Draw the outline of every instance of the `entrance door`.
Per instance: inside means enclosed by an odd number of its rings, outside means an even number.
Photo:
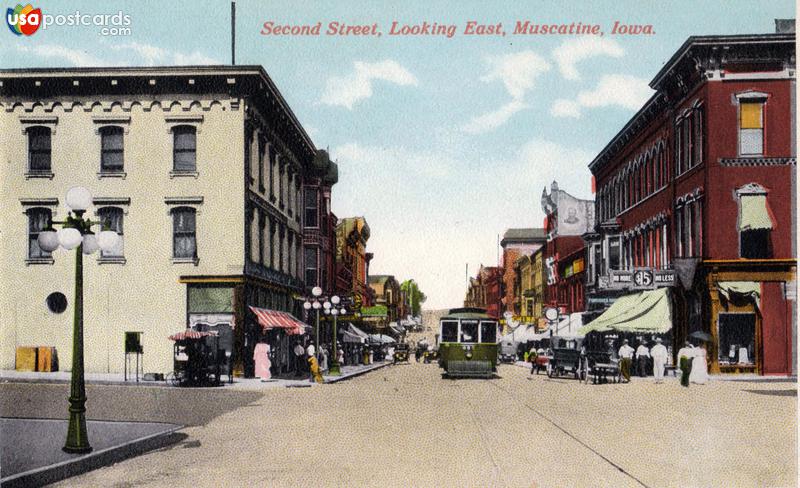
[[[756,313],[720,313],[718,317],[719,359],[720,367],[724,369],[742,368],[744,370],[755,369],[757,364],[756,317]]]

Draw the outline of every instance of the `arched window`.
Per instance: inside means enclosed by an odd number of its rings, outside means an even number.
[[[124,168],[124,132],[123,128],[116,126],[106,126],[99,129],[101,137],[101,172],[122,172]]]
[[[173,224],[173,258],[184,259],[197,259],[196,236],[196,210],[189,207],[177,207],[172,210]]]
[[[27,129],[28,141],[28,159],[29,171],[32,173],[48,173],[52,170],[51,163],[51,129],[43,126],[35,126]]]
[[[173,128],[173,170],[176,172],[192,172],[196,171],[196,128],[192,126],[181,125]]]

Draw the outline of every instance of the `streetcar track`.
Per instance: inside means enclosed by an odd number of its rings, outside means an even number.
[[[477,416],[474,405],[467,396],[465,401],[469,408],[470,417],[472,420],[481,438],[483,448],[487,453],[493,467],[492,467],[494,482],[489,486],[497,486],[497,482],[503,477],[503,472],[495,458],[493,451],[489,447],[490,443],[484,428],[482,426],[480,420]],[[504,484],[501,486],[510,486],[507,480],[503,480]]]
[[[592,447],[572,433],[567,430],[549,417],[523,401],[518,399],[506,389],[501,387],[494,382],[488,382],[493,386],[507,395],[513,401],[521,405],[552,425],[556,428],[581,445],[626,476],[645,488],[651,488],[651,487],[619,465]]]

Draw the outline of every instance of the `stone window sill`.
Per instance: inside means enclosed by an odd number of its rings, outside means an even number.
[[[196,267],[199,263],[199,258],[195,257],[173,257],[172,259],[172,263],[175,264],[192,264]]]
[[[199,176],[199,172],[195,171],[174,171],[174,170],[169,173],[170,178],[183,177],[191,177],[198,178]]]
[[[54,259],[51,257],[47,258],[41,257],[43,258],[29,258],[25,260],[25,264],[28,265],[50,265],[54,264]]]
[[[29,172],[24,173],[25,179],[35,179],[44,178],[53,180],[55,174],[51,171],[32,171],[34,172],[29,171]]]
[[[116,178],[125,179],[128,173],[121,171],[102,171],[97,173],[98,179],[109,178]]]
[[[122,256],[100,256],[97,260],[97,264],[118,264],[122,265],[126,264],[126,258]]]

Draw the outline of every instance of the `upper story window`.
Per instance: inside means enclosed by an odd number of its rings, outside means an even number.
[[[771,232],[773,228],[773,221],[767,200],[767,190],[754,182],[735,190],[739,201],[738,229],[740,238],[740,257],[751,259],[764,259],[772,257]]]
[[[196,234],[196,210],[189,207],[177,207],[172,210],[173,224],[173,258],[178,259],[197,259]]]
[[[51,259],[51,252],[47,251],[41,249],[38,243],[38,239],[39,233],[50,228],[52,221],[52,213],[50,209],[36,207],[27,210],[28,222],[28,260],[34,260]]]
[[[51,131],[50,127],[36,126],[27,129],[28,141],[28,155],[29,171],[32,173],[47,173],[51,172]]]
[[[122,172],[124,168],[124,129],[117,126],[106,126],[99,129],[101,137],[101,172]]]
[[[764,124],[763,118],[764,104],[765,100],[761,99],[747,99],[745,100],[740,100],[739,109],[739,155],[743,156],[754,155],[762,155],[764,152]]]
[[[305,192],[305,210],[304,214],[305,218],[305,227],[310,228],[314,228],[318,227],[318,189],[307,188]]]
[[[675,175],[678,176],[703,162],[704,118],[704,108],[700,102],[696,101],[692,107],[684,111],[676,121],[675,126]]]
[[[316,248],[306,247],[304,250],[305,276],[305,283],[306,287],[318,286],[318,257]]]
[[[124,213],[122,209],[117,207],[102,207],[97,210],[97,215],[101,223],[103,230],[110,230],[114,231],[120,236],[115,247],[111,250],[107,251],[101,251],[100,258],[119,258],[124,256],[124,227],[123,225]]]
[[[176,172],[196,172],[196,128],[192,126],[181,125],[173,128],[173,170]]]

